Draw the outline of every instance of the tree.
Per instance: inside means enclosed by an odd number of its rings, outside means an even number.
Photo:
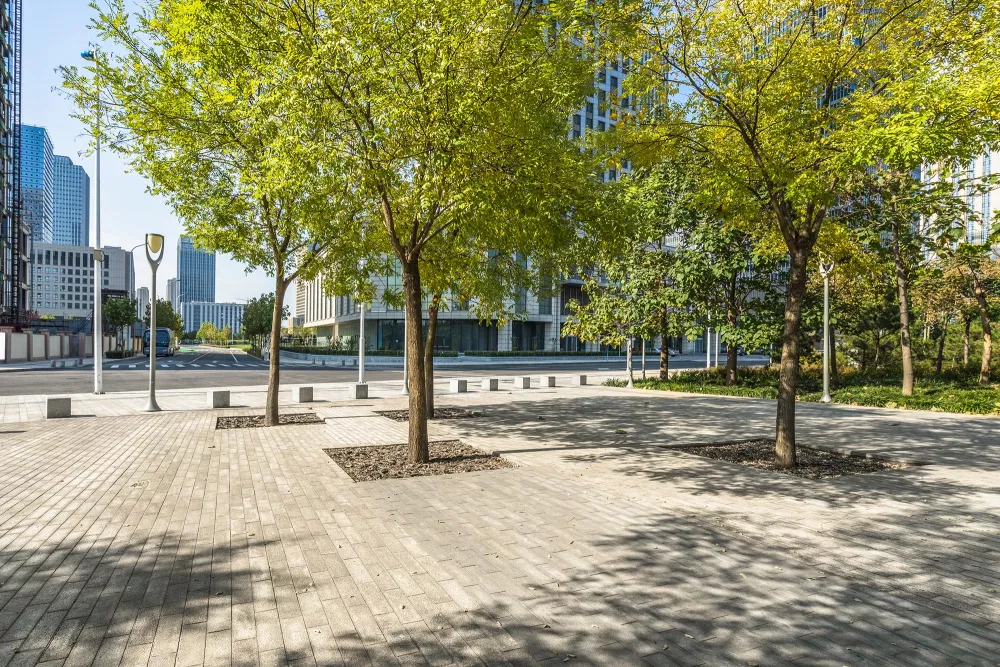
[[[271,358],[264,423],[270,426],[278,422],[279,348],[282,307],[286,290],[294,278],[310,279],[318,269],[318,260],[340,235],[343,222],[356,218],[351,185],[335,179],[339,172],[319,168],[308,156],[310,137],[290,119],[303,99],[293,94],[287,78],[296,74],[280,44],[290,9],[261,0],[233,3],[205,3],[198,0],[163,1],[131,13],[123,0],[109,0],[105,9],[99,10],[91,26],[111,47],[98,51],[88,77],[74,67],[63,68],[63,87],[78,106],[76,117],[95,130],[95,104],[100,91],[101,131],[111,149],[121,154],[136,171],[150,180],[150,191],[165,198],[198,246],[228,253],[251,269],[261,268],[274,278],[276,299],[271,318]]]
[[[542,255],[568,245],[576,234],[581,187],[592,182],[591,154],[581,153],[567,137],[569,113],[580,107],[592,74],[582,43],[571,38],[575,31],[568,1],[510,3],[503,0],[472,0],[458,4],[450,0],[316,0],[309,11],[291,10],[295,16],[282,27],[301,82],[295,95],[311,102],[298,108],[304,115],[285,120],[321,137],[309,159],[350,184],[367,204],[363,238],[400,263],[408,327],[407,352],[411,377],[409,435],[410,459],[416,463],[428,461],[426,376],[421,303],[433,256],[445,276],[462,269],[458,261],[474,250],[493,248],[516,249],[523,256]],[[345,278],[352,272],[351,262],[342,261]]]
[[[275,293],[269,293],[249,300],[244,308],[242,336],[250,343],[252,350],[262,351],[265,339],[268,335],[272,335],[272,315],[275,309]],[[284,319],[288,317],[289,313],[287,306],[281,308],[280,316]],[[274,347],[272,343],[272,356]]]
[[[1000,291],[1000,264],[997,260],[995,248],[1000,245],[1000,227],[994,228],[985,243],[968,242],[967,220],[952,220],[939,221],[940,234],[937,238],[935,251],[941,263],[942,272],[946,280],[954,281],[959,291],[975,305],[983,331],[982,355],[979,379],[981,385],[989,385],[991,378],[993,308],[991,302]],[[970,213],[970,219],[975,215]]]
[[[156,323],[158,328],[169,328],[179,340],[184,334],[182,317],[174,310],[172,304],[167,300],[158,298],[156,302]],[[144,316],[144,322],[147,328],[150,326],[150,306],[147,304]]]
[[[829,213],[881,156],[936,160],[959,152],[970,155],[980,149],[991,103],[988,82],[996,79],[997,60],[989,50],[997,30],[992,2],[956,5],[940,0],[873,0],[862,5],[846,0],[810,5],[790,0],[753,4],[696,0],[626,0],[602,5],[607,36],[603,43],[608,57],[629,56],[633,69],[625,92],[648,102],[638,109],[629,105],[636,122],[618,123],[623,141],[648,159],[683,146],[704,156],[703,179],[726,211],[767,212],[789,255],[776,420],[776,462],[783,467],[795,466],[795,405],[799,366],[801,315],[810,259]]]
[[[214,324],[208,321],[206,321],[201,324],[195,337],[207,342],[215,342],[218,337],[219,333]]]
[[[127,296],[122,298],[109,299],[103,304],[102,315],[105,325],[109,325],[116,330],[116,348],[120,350],[124,347],[124,333],[126,328],[134,325],[137,320],[136,315],[138,308],[137,300]]]

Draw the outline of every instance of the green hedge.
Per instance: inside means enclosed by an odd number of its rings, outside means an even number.
[[[557,351],[468,351],[463,354],[470,357],[605,357],[607,356],[624,358],[625,353],[611,352],[613,353],[601,352],[587,352],[581,351],[577,352]]]
[[[938,375],[928,374],[917,377],[913,396],[904,396],[901,391],[901,378],[888,374],[865,374],[855,371],[842,371],[831,389],[831,397],[834,403],[850,405],[976,414],[1000,414],[1000,395],[997,384],[979,386],[977,373],[974,369],[968,373],[948,372]],[[725,386],[724,368],[680,373],[668,380],[651,379],[635,381],[635,386],[648,389],[773,399],[777,397],[778,373],[777,366],[758,368],[739,368],[739,385],[731,387]],[[822,374],[820,368],[812,366],[803,369],[800,375],[797,397],[800,401],[819,402],[822,396]]]
[[[331,356],[329,355],[350,356],[356,356],[359,351],[332,347],[310,346],[281,345],[280,350],[296,353]],[[394,357],[403,357],[403,350],[366,350],[366,356]],[[434,357],[457,357],[459,353],[447,351],[435,351]]]

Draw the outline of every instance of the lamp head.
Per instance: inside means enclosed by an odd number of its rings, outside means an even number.
[[[146,244],[152,254],[158,254],[163,245],[164,236],[157,234],[146,234]]]
[[[92,50],[88,50],[81,52],[81,57],[85,60],[92,61],[96,60],[95,52]]]
[[[103,261],[104,255],[103,250],[99,248],[94,248],[94,258],[95,262],[99,263]]]
[[[151,265],[157,266],[162,258],[164,246],[164,237],[159,234],[146,234],[146,244],[145,242],[147,258]]]

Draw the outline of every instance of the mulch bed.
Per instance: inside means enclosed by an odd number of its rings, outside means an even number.
[[[793,469],[780,469],[775,464],[775,439],[756,439],[748,441],[715,443],[670,448],[709,458],[726,461],[778,473],[798,476],[814,479],[819,479],[907,468],[914,464],[905,462],[855,455],[847,455],[800,446],[796,448],[797,467]]]
[[[246,416],[232,416],[218,417],[216,425],[216,429],[259,428],[265,427],[265,419],[263,415],[248,415]],[[323,419],[314,413],[296,413],[292,414],[279,414],[279,425],[316,424],[320,424],[325,423]]]
[[[435,408],[433,420],[440,420],[460,419],[478,417],[483,416],[481,413],[459,408]],[[409,410],[383,410],[375,413],[398,422],[408,422],[409,418]]]
[[[515,467],[513,463],[500,456],[488,453],[456,440],[429,443],[430,462],[423,464],[411,464],[409,460],[407,445],[372,446],[326,449],[326,453],[356,482],[479,471]]]

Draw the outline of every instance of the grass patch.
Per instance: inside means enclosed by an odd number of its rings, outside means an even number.
[[[838,380],[831,389],[831,396],[834,403],[863,406],[924,410],[957,413],[992,415],[1000,415],[1000,393],[998,385],[980,386],[977,374],[948,373],[918,377],[913,396],[904,396],[900,390],[901,379],[895,376],[880,374],[864,374],[851,370],[842,371]],[[637,387],[673,391],[773,399],[777,397],[778,367],[740,368],[740,385],[727,387],[723,368],[679,373],[668,380],[651,379],[634,381]],[[819,402],[822,395],[822,373],[819,367],[806,367],[801,370],[797,397],[801,401]],[[623,381],[612,386],[625,386]]]

